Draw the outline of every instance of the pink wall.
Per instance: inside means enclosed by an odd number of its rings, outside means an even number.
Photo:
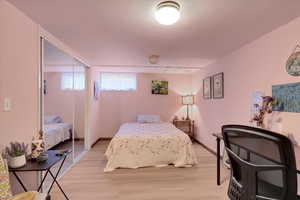
[[[84,117],[85,95],[85,91],[80,90],[80,91],[76,90],[70,91],[72,90],[61,90],[61,80],[62,72],[48,72],[43,74],[47,84],[47,93],[44,97],[45,106],[44,107],[45,111],[45,115],[57,115],[61,116],[64,122],[68,123],[73,124],[73,114],[74,112],[75,120],[74,128],[75,130],[75,138],[84,138]]]
[[[37,82],[39,62],[39,38],[38,25],[33,22],[21,12],[5,1],[4,0],[0,0],[0,28],[1,32],[0,43],[0,98],[0,128],[1,132],[0,149],[1,149],[11,141],[17,141],[29,143],[31,141],[32,137],[38,130],[38,86]],[[3,105],[5,96],[12,100],[12,110],[9,112],[3,112]],[[27,177],[22,177],[31,185],[35,185],[36,176],[27,173]],[[19,189],[14,186],[15,191]],[[29,176],[31,176],[31,180],[28,180]],[[12,185],[16,186],[15,181]]]
[[[167,121],[171,121],[175,114],[181,116],[185,116],[186,109],[181,104],[181,95],[187,94],[191,93],[192,75],[163,74],[153,74],[139,73],[137,76],[137,91],[101,91],[101,94],[99,102],[100,106],[99,110],[101,114],[98,119],[100,137],[113,137],[122,123],[129,122],[135,122],[138,114],[157,114],[161,116],[162,120]],[[151,95],[151,80],[167,80],[169,83],[169,95]],[[100,73],[97,74],[98,78],[100,77]]]
[[[37,130],[38,124],[38,89],[37,85],[39,53],[38,42],[38,26],[28,18],[8,3],[5,1],[1,1],[1,38],[0,53],[1,59],[0,88],[0,99],[1,103],[0,116],[0,129],[2,133],[0,144],[0,148],[16,138],[21,141],[29,142]],[[12,99],[12,108],[11,112],[3,112],[3,103],[5,97]]]
[[[163,120],[170,121],[176,112],[183,116],[184,110],[180,103],[180,94],[190,93],[192,82],[194,91],[199,91],[197,95],[197,104],[194,108],[193,116],[196,120],[197,132],[197,139],[215,150],[215,141],[210,133],[219,132],[222,124],[233,123],[249,124],[251,94],[255,91],[264,91],[267,95],[271,95],[271,85],[295,82],[300,82],[300,78],[289,76],[285,71],[285,64],[295,45],[300,43],[300,17],[289,23],[249,44],[227,56],[198,73],[193,75],[147,74],[138,74],[138,91],[124,92],[114,92],[102,91],[100,100],[91,99],[91,130],[90,139],[91,143],[101,137],[112,137],[122,123],[135,121],[138,114],[160,114]],[[16,138],[20,141],[30,142],[31,138],[38,130],[38,93],[37,82],[39,59],[39,35],[38,26],[27,17],[4,0],[0,0],[0,28],[1,32],[0,43],[0,125],[1,134],[0,148]],[[219,72],[225,72],[225,98],[220,100],[202,100],[202,81],[204,77],[213,75]],[[283,129],[300,135],[299,114],[291,113],[281,113],[283,120]],[[169,80],[169,96],[151,95],[151,80]],[[12,112],[3,112],[2,106],[5,97],[12,98]],[[92,69],[88,71],[92,82],[99,78],[99,72]]]
[[[275,84],[283,84],[287,83],[300,82],[300,78],[288,75],[285,70],[285,66],[287,59],[292,52],[295,46],[300,43],[300,18],[299,18],[258,39],[209,66],[194,76],[194,89],[198,92],[197,97],[197,107],[195,107],[194,115],[197,121],[198,130],[197,135],[198,140],[209,146],[211,149],[215,149],[215,141],[211,134],[215,132],[221,132],[221,125],[230,123],[239,124],[249,124],[250,116],[250,110],[251,96],[254,91],[263,91],[267,95],[271,95],[271,87]],[[224,72],[225,78],[225,98],[218,100],[204,100],[202,97],[202,81],[204,77],[213,75],[220,72]],[[295,113],[281,113],[283,120],[283,130],[297,134],[300,134],[300,127],[299,125],[300,115]]]

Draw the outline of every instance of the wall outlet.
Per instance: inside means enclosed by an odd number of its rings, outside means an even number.
[[[11,99],[9,98],[5,98],[4,101],[4,108],[3,108],[5,112],[7,112],[11,111]]]

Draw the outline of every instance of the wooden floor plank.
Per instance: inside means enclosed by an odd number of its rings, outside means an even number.
[[[194,145],[199,162],[197,166],[190,168],[177,168],[170,166],[163,168],[154,168],[126,169],[119,169],[109,173],[104,173],[103,170],[107,162],[104,155],[108,142],[104,141],[99,143],[83,157],[81,161],[70,170],[60,181],[65,191],[69,196],[71,200],[170,200],[221,200],[228,199],[226,193],[226,183],[218,187],[216,184],[216,160],[215,156],[196,143]],[[51,194],[53,200],[57,200],[64,199],[56,186]]]

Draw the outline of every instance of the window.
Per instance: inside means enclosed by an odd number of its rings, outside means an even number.
[[[70,72],[64,72],[63,74],[62,72],[61,85],[61,89],[64,90],[84,90],[85,88],[85,74],[82,72],[74,72],[76,73]]]
[[[134,73],[102,73],[101,76],[101,88],[102,90],[106,90],[125,91],[136,90],[136,74]]]

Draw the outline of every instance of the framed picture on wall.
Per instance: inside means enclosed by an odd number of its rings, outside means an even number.
[[[208,77],[204,79],[203,82],[203,98],[206,99],[211,99],[211,77]]]
[[[224,73],[220,73],[215,75],[214,75],[212,79],[213,85],[213,98],[215,99],[219,99],[224,98]]]
[[[161,81],[153,80],[152,83],[152,94],[163,95],[168,95],[168,81]]]

